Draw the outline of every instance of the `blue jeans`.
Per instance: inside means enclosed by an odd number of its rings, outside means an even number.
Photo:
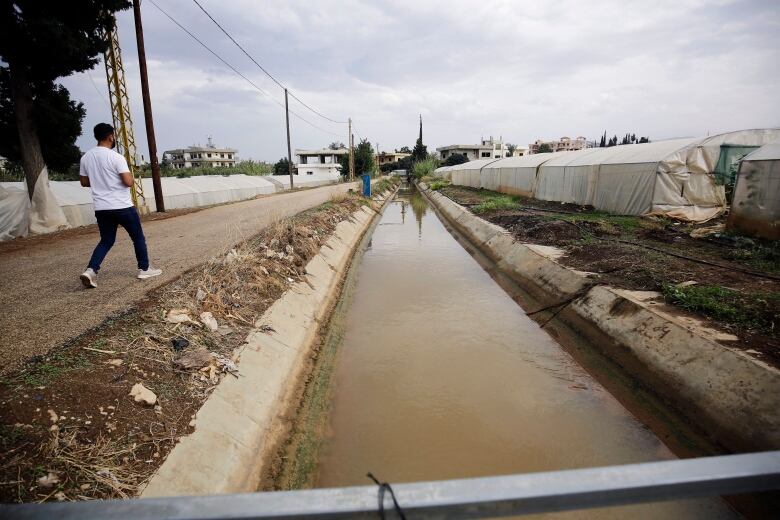
[[[132,239],[139,269],[145,270],[149,268],[149,261],[146,243],[138,213],[134,207],[120,209],[95,211],[100,235],[100,241],[95,248],[88,266],[97,273],[105,257],[114,244],[118,226],[122,226]]]

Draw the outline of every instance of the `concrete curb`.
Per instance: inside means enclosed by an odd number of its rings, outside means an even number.
[[[195,431],[180,440],[141,493],[141,498],[165,496],[202,495],[255,491],[262,473],[284,431],[284,416],[293,400],[298,382],[317,337],[319,325],[327,316],[340,291],[341,282],[355,250],[374,218],[379,216],[392,195],[373,199],[380,204],[379,211],[364,206],[353,214],[354,219],[340,222],[332,235],[306,267],[306,280],[295,284],[261,316],[242,349],[239,362],[240,376],[224,378],[198,411]],[[261,332],[260,325],[272,326],[273,332]]]
[[[499,268],[534,299],[545,305],[572,301],[557,317],[610,359],[620,365],[628,374],[687,418],[702,427],[715,440],[733,451],[768,450],[780,448],[780,370],[715,341],[708,332],[690,320],[669,311],[654,298],[659,293],[627,291],[602,285],[588,275],[560,265],[539,246],[517,242],[505,230],[482,219],[448,198],[420,183],[420,189],[453,226],[496,263]]]

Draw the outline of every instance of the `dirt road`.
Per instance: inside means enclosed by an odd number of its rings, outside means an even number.
[[[78,280],[99,237],[96,229],[57,240],[33,240],[21,248],[8,244],[0,249],[0,351],[3,357],[1,374],[29,357],[47,353],[50,349],[86,331],[139,300],[151,289],[176,278],[186,271],[254,234],[273,222],[326,202],[335,194],[346,192],[357,184],[341,184],[273,196],[216,207],[163,220],[145,222],[144,227],[152,265],[163,268],[163,276],[143,281],[134,278],[137,270],[131,240],[121,229],[118,233],[116,243],[104,262],[100,272],[97,289],[85,290]]]

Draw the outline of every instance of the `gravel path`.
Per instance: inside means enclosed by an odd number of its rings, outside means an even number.
[[[11,243],[0,246],[0,351],[3,357],[0,373],[5,372],[31,356],[45,354],[52,348],[98,325],[111,315],[125,309],[144,297],[147,291],[179,277],[183,273],[258,232],[273,222],[326,202],[335,194],[345,192],[355,184],[341,184],[260,198],[207,209],[167,219],[144,222],[144,228],[152,264],[163,269],[163,276],[142,281],[135,278],[136,264],[131,241],[123,230],[118,230],[116,243],[104,262],[98,280],[99,288],[90,290],[83,289],[79,278],[99,237],[97,229],[59,238],[30,240],[23,248]]]

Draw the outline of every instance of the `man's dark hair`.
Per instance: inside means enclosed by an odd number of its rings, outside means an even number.
[[[93,132],[95,139],[99,142],[104,140],[110,135],[114,133],[114,128],[110,124],[104,123],[99,123],[94,127]]]

